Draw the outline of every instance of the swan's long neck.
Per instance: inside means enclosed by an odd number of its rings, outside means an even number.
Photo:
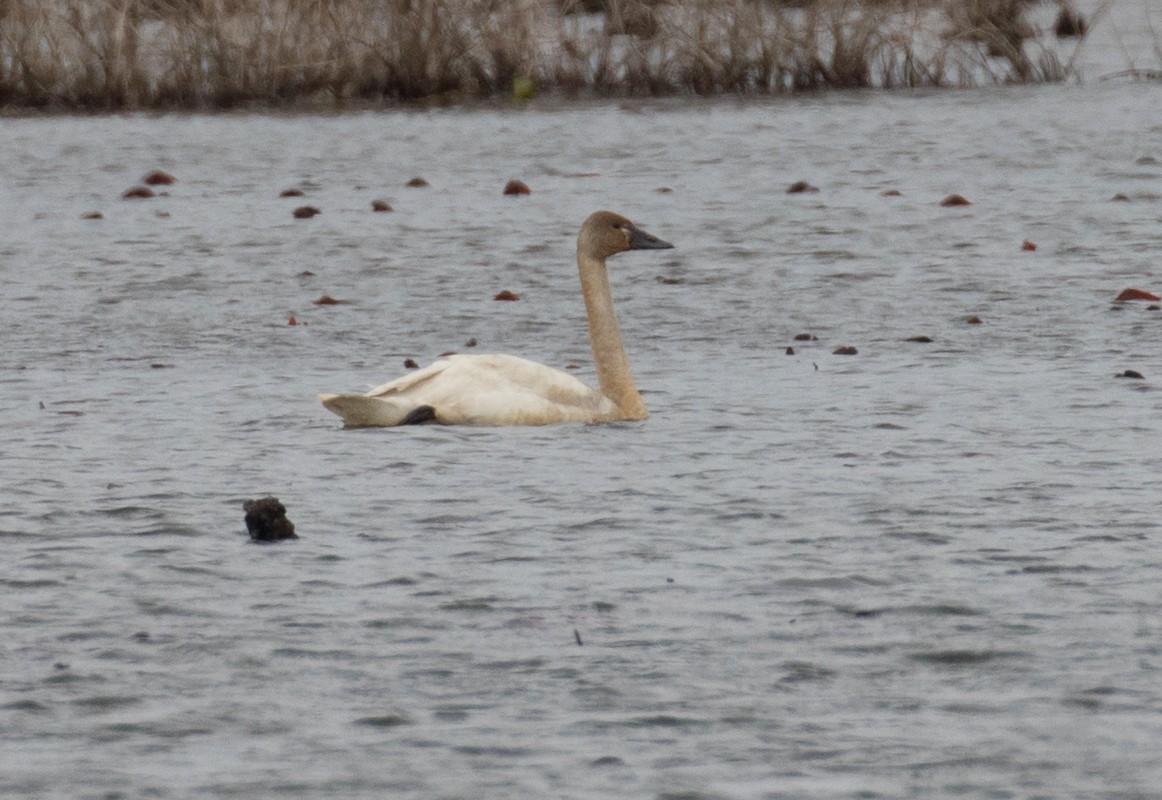
[[[592,351],[602,394],[615,403],[624,419],[635,420],[647,418],[648,413],[634,382],[625,351],[614,310],[605,261],[584,252],[579,248],[577,257],[583,294],[587,312]]]

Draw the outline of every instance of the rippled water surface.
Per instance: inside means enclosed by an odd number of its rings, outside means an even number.
[[[1162,86],[1095,81],[1077,86],[925,94],[841,94],[767,102],[671,102],[322,116],[128,116],[0,120],[3,446],[0,795],[39,798],[593,798],[1158,797],[1162,779],[1162,580],[1157,503],[1162,491],[1162,310],[1113,300],[1126,287],[1162,292]],[[678,249],[613,259],[613,286],[632,364],[653,415],[646,423],[530,429],[419,428],[347,431],[314,400],[319,391],[356,391],[450,350],[515,352],[593,379],[572,253],[578,224],[603,206],[625,213]],[[285,503],[302,539],[270,547],[248,543],[240,502],[270,493]],[[152,201],[118,199],[153,167],[179,178]],[[501,197],[507,179],[526,180],[531,196]],[[291,218],[303,203],[323,210],[309,221]],[[786,194],[801,179],[820,191]],[[973,205],[940,207],[955,192]]]

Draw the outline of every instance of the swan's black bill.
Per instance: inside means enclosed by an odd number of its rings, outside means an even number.
[[[672,249],[673,245],[634,226],[630,231],[629,242],[629,249]]]

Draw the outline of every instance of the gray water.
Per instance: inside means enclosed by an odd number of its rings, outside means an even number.
[[[153,115],[1,120],[0,360],[2,597],[0,660],[0,796],[39,798],[331,797],[342,798],[1130,798],[1162,796],[1162,566],[1156,505],[1162,489],[1162,310],[1113,300],[1126,287],[1162,292],[1162,85],[1092,81],[1082,85],[917,94],[845,93],[778,101],[646,102],[317,116]],[[678,246],[612,260],[614,291],[632,365],[653,416],[646,423],[519,429],[346,430],[314,400],[317,392],[362,390],[449,351],[514,352],[593,379],[573,259],[575,230],[588,211],[607,206]],[[269,547],[248,543],[240,503],[269,493],[284,501],[302,539]],[[154,167],[178,176],[164,197],[126,202],[118,196]],[[531,197],[501,197],[509,177],[529,183]],[[292,219],[300,204],[319,206],[320,217]],[[954,191],[972,206],[939,206]],[[786,194],[798,179],[821,191]]]

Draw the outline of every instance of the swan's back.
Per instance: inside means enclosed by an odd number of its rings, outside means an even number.
[[[482,425],[541,425],[565,422],[598,422],[614,418],[617,410],[613,402],[567,373],[520,357],[503,354],[449,355],[423,369],[403,376],[373,389],[363,396],[337,395],[319,396],[324,405],[341,416],[348,427],[400,424],[419,407],[432,408],[431,416],[417,415],[417,420],[453,424]]]

